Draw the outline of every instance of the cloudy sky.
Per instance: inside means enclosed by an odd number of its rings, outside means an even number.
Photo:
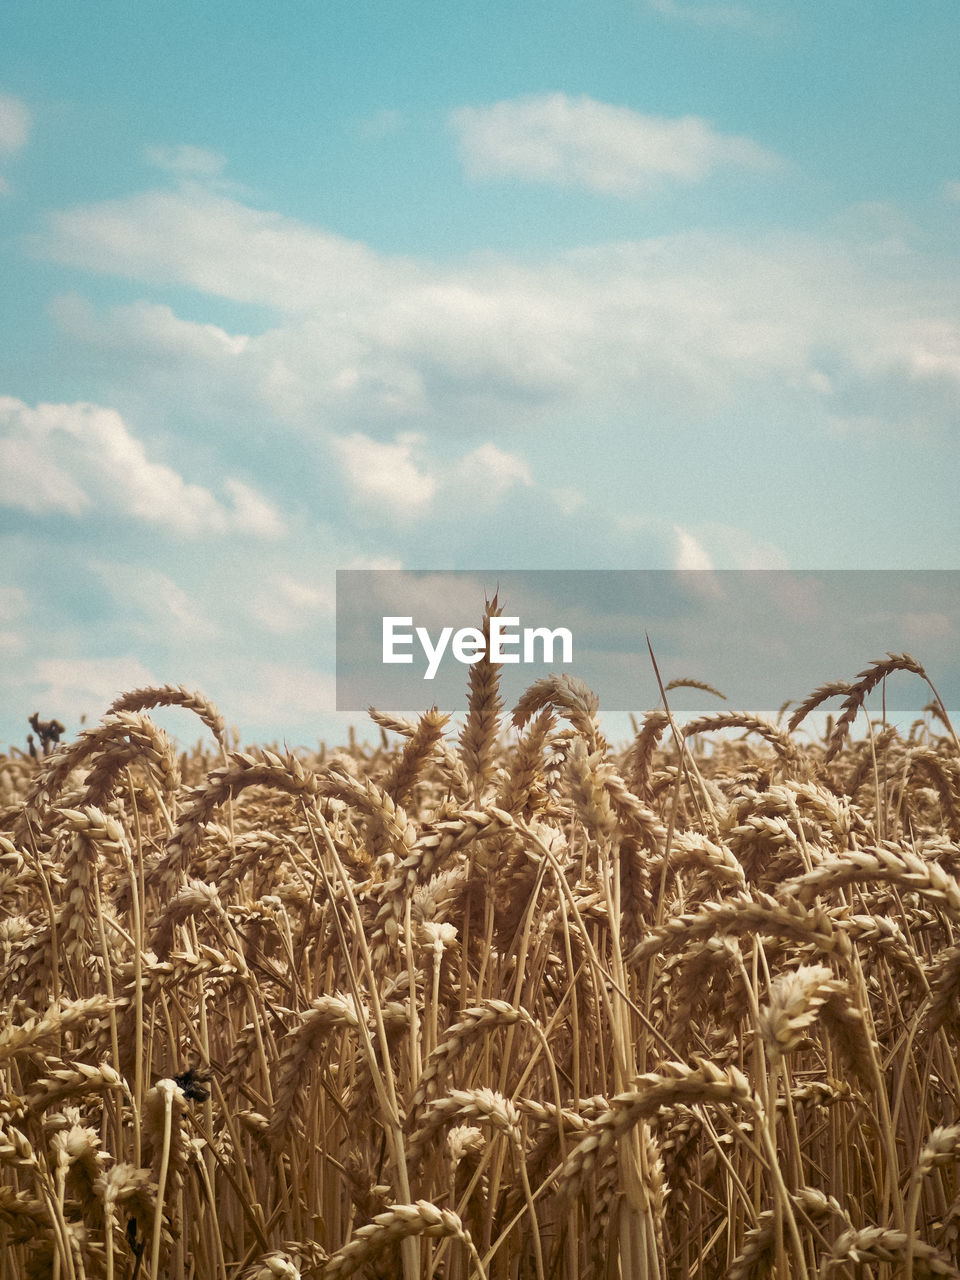
[[[960,25],[954,0],[857,1],[506,0],[287,0],[282,4],[44,0],[5,8],[0,30],[0,739],[22,745],[29,711],[94,723],[118,690],[151,682],[181,682],[207,690],[244,737],[312,743],[332,718],[335,568],[958,568],[960,355]]]

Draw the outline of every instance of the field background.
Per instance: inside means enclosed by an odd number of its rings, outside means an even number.
[[[453,723],[418,699],[409,718],[335,712],[336,570],[447,569],[510,570],[802,570],[957,570],[960,396],[960,33],[955,0],[457,0],[289,0],[271,7],[248,0],[43,0],[0,15],[0,1280],[282,1280],[350,1275],[523,1278],[957,1275],[958,742],[913,653],[935,681],[960,650],[960,615],[899,593],[859,615],[853,656],[833,667],[816,614],[797,614],[793,633],[817,662],[809,680],[783,656],[770,715],[738,699],[690,722],[674,677],[720,686],[763,645],[763,610],[738,613],[731,641],[687,625],[701,649],[697,666],[673,665],[651,628],[665,682],[615,726],[578,682],[553,677],[507,699],[489,668],[473,667],[464,721]],[[628,611],[626,664],[643,637]]]
[[[381,745],[314,754],[228,751],[221,716],[209,701],[178,686],[126,694],[104,720],[46,758],[0,758],[2,939],[0,1275],[7,1277],[413,1277],[957,1275],[960,1147],[957,740],[916,659],[894,654],[851,681],[824,686],[777,723],[730,711],[679,725],[661,709],[646,713],[628,750],[609,748],[591,691],[566,675],[537,681],[506,718],[491,665],[471,667],[468,716],[456,737],[435,709],[409,722],[374,712]],[[908,672],[931,699],[906,735],[875,721],[850,734],[865,697],[893,672]],[[196,714],[221,747],[178,753],[148,713],[165,704]],[[800,728],[812,709],[839,698],[822,742],[802,742]]]

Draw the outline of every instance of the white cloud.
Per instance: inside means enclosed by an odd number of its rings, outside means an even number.
[[[318,671],[308,660],[263,660],[246,651],[208,648],[171,668],[166,661],[143,660],[129,653],[115,658],[49,657],[26,663],[22,653],[18,661],[19,680],[3,688],[8,707],[17,707],[17,717],[7,716],[14,739],[22,744],[27,715],[36,708],[42,717],[55,716],[68,726],[68,738],[78,731],[82,717],[88,726],[98,723],[117,696],[132,689],[162,685],[165,681],[182,682],[211,696],[224,713],[230,726],[243,726],[242,741],[263,741],[265,737],[288,733],[290,745],[313,744],[326,733],[335,734],[334,741],[346,741],[346,721],[330,716],[337,702],[333,673]],[[182,744],[194,741],[199,731],[186,712],[156,710],[149,714]]]
[[[318,617],[330,617],[334,614],[336,602],[335,591],[329,583],[304,582],[287,574],[283,574],[264,583],[253,599],[250,610],[252,616],[267,630],[278,635],[301,632],[317,624]]]
[[[30,112],[24,103],[15,97],[0,92],[0,157],[12,157],[24,147],[28,139],[31,126]],[[10,193],[11,186],[8,180],[0,173],[0,199]]]
[[[943,612],[907,612],[902,615],[901,625],[908,644],[915,649],[930,644],[936,641],[956,641],[956,622]]]
[[[422,625],[431,630],[447,625],[453,620],[463,619],[464,625],[471,625],[482,619],[484,600],[493,594],[493,588],[486,585],[482,574],[454,572],[440,575],[431,573],[421,578],[415,574],[385,575],[375,578],[366,588],[368,593],[367,602],[372,611],[386,615],[391,614],[414,617],[416,626]]]
[[[0,585],[0,622],[8,622],[16,620],[28,612],[29,605],[27,596],[21,588],[13,586]]]
[[[149,352],[155,356],[163,354],[170,361],[180,359],[228,362],[246,350],[250,340],[248,335],[229,333],[218,325],[183,321],[169,307],[143,301],[111,308],[105,313],[99,315],[86,300],[75,294],[55,296],[49,310],[63,330],[72,336],[102,347]]]
[[[276,538],[284,532],[283,521],[273,506],[250,486],[237,478],[227,477],[223,482],[223,486],[229,495],[232,502],[225,512],[225,528],[259,537]]]
[[[415,458],[415,452],[423,443],[423,436],[416,433],[402,433],[391,443],[378,442],[358,432],[332,441],[345,477],[353,494],[359,499],[389,508],[392,514],[402,516],[413,515],[430,502],[437,489],[436,479],[425,471]]]
[[[674,529],[676,540],[673,568],[685,571],[711,571],[714,567],[709,555],[692,533],[675,524]]]
[[[707,28],[728,28],[751,31],[758,34],[768,34],[773,28],[772,24],[747,7],[739,4],[689,3],[680,3],[676,0],[647,0],[650,8],[670,18],[682,20],[696,26]]]
[[[238,721],[242,724],[304,725],[312,718],[332,712],[336,707],[336,685],[334,677],[302,664],[267,661],[238,661],[222,676],[231,692],[227,710],[231,723]]]
[[[49,217],[46,232],[34,242],[37,249],[64,263],[156,283],[185,283],[202,292],[241,302],[265,304],[286,312],[325,306],[375,305],[385,284],[394,285],[403,265],[397,260],[387,264],[365,246],[276,213],[254,209],[226,195],[195,183],[173,191],[159,190],[55,213]]]
[[[457,478],[470,484],[478,498],[498,497],[516,485],[531,487],[534,482],[529,465],[517,455],[503,450],[490,441],[467,453],[457,466]]]
[[[23,148],[29,136],[31,121],[30,112],[22,101],[8,94],[0,93],[0,154],[14,154]]]
[[[770,233],[744,241],[726,233],[695,231],[555,253],[530,264],[490,254],[446,266],[391,257],[224,197],[190,187],[67,211],[52,222],[44,251],[93,270],[188,286],[222,298],[267,302],[280,313],[274,327],[249,335],[182,319],[166,307],[143,302],[99,314],[77,299],[58,300],[55,314],[75,339],[135,358],[137,381],[201,415],[246,413],[251,404],[283,427],[358,437],[351,454],[359,456],[375,429],[517,429],[563,420],[621,421],[641,404],[644,420],[667,424],[704,417],[746,400],[782,418],[785,407],[823,425],[857,415],[874,429],[954,421],[960,327],[955,267],[909,246],[907,229],[892,243],[864,239],[862,227],[837,227],[828,236]],[[370,457],[398,459],[418,510],[429,500],[430,483],[408,449],[379,445]],[[376,464],[368,487],[383,488]]]
[[[399,570],[404,567],[402,559],[391,555],[356,555],[347,559],[340,567],[359,570]]]
[[[788,560],[781,548],[772,542],[757,539],[741,527],[715,522],[689,524],[669,523],[643,515],[630,514],[616,516],[612,525],[619,535],[628,539],[643,533],[663,536],[663,547],[657,549],[656,558],[669,560],[671,569],[714,575],[715,571],[740,570],[787,569]]]
[[[206,488],[186,482],[180,474],[165,464],[150,461],[143,443],[131,434],[118,412],[92,404],[40,404],[33,408],[12,397],[0,397],[0,503],[35,514],[54,512],[79,517],[99,508],[186,536],[239,531],[263,537],[276,537],[283,529],[279,516],[263,498],[237,479],[228,478],[223,482],[231,501],[225,505]]]
[[[226,166],[226,157],[219,153],[208,149],[190,145],[164,145],[147,147],[146,155],[149,162],[160,169],[186,177],[204,178],[218,176]]]
[[[699,116],[668,118],[646,115],[584,96],[573,98],[560,92],[505,100],[488,106],[459,108],[450,115],[469,175],[480,178],[515,176],[525,180],[563,186],[581,186],[596,192],[622,196],[643,193],[664,180],[695,182],[704,179],[717,168],[728,165],[754,169],[769,169],[779,163],[773,155],[748,138],[723,134]]]
[[[168,574],[142,563],[108,562],[95,562],[90,565],[91,570],[99,575],[108,591],[124,613],[134,612],[142,637],[153,644],[185,639],[210,640],[218,637],[219,629],[206,615],[202,606]]]
[[[756,540],[741,527],[715,522],[708,522],[674,527],[677,542],[675,567],[686,569],[717,569],[756,570],[786,569],[789,564],[782,550],[773,542]]]
[[[0,585],[0,655],[8,659],[27,651],[26,635],[5,625],[22,619],[29,611],[29,602],[26,594],[20,587]]]
[[[149,669],[136,657],[130,655],[117,658],[41,658],[34,664],[31,679],[39,702],[62,720],[76,721],[82,716],[95,723],[102,717],[113,700],[122,693],[137,688],[155,686],[160,683]]]
[[[362,501],[388,507],[391,517],[418,518],[434,514],[435,499],[461,509],[464,503],[477,507],[497,501],[514,486],[533,487],[534,481],[530,467],[523,458],[490,442],[484,442],[455,461],[438,462],[424,457],[425,438],[420,433],[399,433],[391,443],[377,442],[359,432],[332,442],[353,497]]]
[[[571,487],[558,487],[551,490],[551,496],[563,515],[570,516],[583,508],[586,504],[587,500],[584,494]]]

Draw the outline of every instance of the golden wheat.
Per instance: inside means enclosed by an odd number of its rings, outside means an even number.
[[[632,743],[617,751],[604,738],[593,693],[569,676],[539,680],[506,716],[494,665],[474,664],[459,737],[435,708],[410,721],[373,711],[376,744],[333,752],[227,751],[223,718],[204,696],[172,685],[122,695],[99,724],[41,761],[0,755],[0,1280],[264,1280],[350,1276],[504,1280],[625,1276],[703,1278],[954,1275],[960,1231],[960,751],[937,698],[905,736],[878,722],[861,743],[850,732],[869,692],[895,670],[926,676],[916,659],[894,654],[848,683],[825,684],[798,707],[786,728],[739,712],[697,718],[662,743],[667,708],[648,710]],[[146,713],[157,705],[194,711],[217,741],[179,754]],[[793,736],[808,713],[832,695],[845,700],[821,742]],[[706,743],[714,729],[745,731]]]

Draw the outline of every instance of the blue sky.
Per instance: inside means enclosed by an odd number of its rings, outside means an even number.
[[[335,729],[333,678],[335,568],[957,568],[960,353],[960,84],[960,24],[953,0],[906,4],[567,0],[475,3],[69,4],[7,6],[0,29],[0,742],[22,743],[29,711],[94,722],[118,690],[147,682],[183,682],[207,690],[244,737],[309,742]]]

